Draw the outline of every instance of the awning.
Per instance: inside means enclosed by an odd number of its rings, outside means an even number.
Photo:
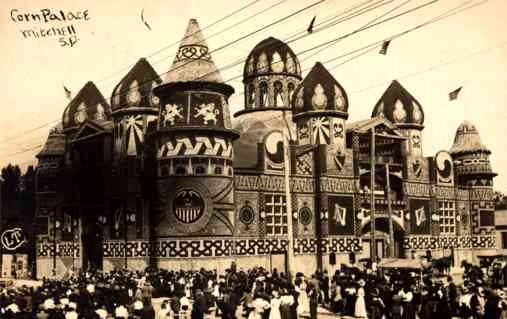
[[[501,254],[499,254],[497,250],[479,250],[473,253],[478,257],[496,257],[500,258],[501,257],[505,257],[505,255]]]
[[[422,261],[418,259],[410,259],[390,258],[384,258],[386,259],[382,259],[378,265],[379,268],[398,268],[413,269],[417,269],[419,270],[423,268],[422,263]]]

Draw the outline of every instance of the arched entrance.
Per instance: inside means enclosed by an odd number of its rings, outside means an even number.
[[[375,217],[375,243],[376,255],[381,258],[391,257],[392,258],[400,258],[404,257],[403,242],[404,230],[397,220],[393,219],[394,249],[394,256],[389,256],[390,249],[389,234],[389,218],[384,216]],[[363,257],[370,257],[371,253],[371,221],[367,221],[362,227],[361,232],[361,237],[363,248]]]
[[[90,218],[83,218],[82,246],[83,248],[83,270],[95,270],[102,269],[103,259],[103,249],[102,245],[103,239],[103,229],[102,227],[96,218]]]

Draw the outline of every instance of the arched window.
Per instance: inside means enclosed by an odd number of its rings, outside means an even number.
[[[231,167],[229,167],[228,171],[228,175],[231,176],[233,175],[233,168]]]
[[[186,173],[186,167],[184,166],[177,166],[175,172],[176,175],[185,175]]]
[[[295,84],[291,82],[288,85],[288,96],[289,100],[288,103],[289,107],[292,101],[292,97],[295,89]]]
[[[283,92],[283,85],[280,81],[276,81],[274,84],[274,106],[277,107],[281,107],[285,105],[284,101]]]
[[[198,165],[196,166],[195,167],[195,174],[197,175],[201,175],[205,174],[206,171],[204,166],[202,165]]]
[[[268,89],[268,84],[265,82],[261,82],[259,86],[260,95],[259,98],[259,107],[262,108],[268,107],[269,100]]]
[[[221,175],[223,174],[223,170],[222,166],[216,166],[214,170],[214,173],[217,175]]]
[[[247,94],[247,108],[251,108],[254,106],[255,102],[255,87],[253,83],[251,83],[250,85],[249,83]]]

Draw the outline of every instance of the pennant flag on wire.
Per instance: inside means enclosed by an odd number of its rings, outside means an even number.
[[[379,54],[386,55],[387,53],[388,48],[390,44],[391,40],[387,40],[383,42],[381,48],[379,52]]]
[[[67,88],[66,87],[64,84],[63,86],[67,99],[71,99],[71,91]]]
[[[458,88],[453,91],[449,93],[449,100],[452,101],[457,99],[459,94],[463,87],[460,87]]]
[[[309,26],[307,30],[308,33],[312,33],[313,31],[314,24],[316,19],[316,16],[314,16],[311,21]]]

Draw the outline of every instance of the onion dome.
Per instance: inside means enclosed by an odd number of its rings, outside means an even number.
[[[465,121],[457,129],[453,145],[452,146],[450,152],[452,155],[456,155],[470,153],[482,153],[491,154],[490,150],[485,146],[483,145],[478,131],[472,123]]]
[[[232,126],[228,99],[234,91],[233,87],[222,82],[220,74],[216,68],[208,52],[209,51],[203,36],[195,19],[191,19],[181,43],[175,60],[163,84],[154,89],[154,94],[160,98],[161,102],[159,117],[159,130],[178,130],[183,128],[194,130],[216,130],[237,135],[232,130]]]
[[[160,99],[152,94],[152,89],[156,86],[160,85],[162,81],[152,66],[145,58],[141,58],[120,81],[115,87],[111,96],[111,105],[113,113],[116,113],[121,110],[130,110],[145,111],[150,108],[154,114],[158,114],[159,100]]]
[[[346,92],[342,87],[320,62],[317,62],[308,74],[296,88],[292,100],[293,113],[295,119],[307,116],[319,115],[329,115],[344,118],[348,118],[348,100]]]
[[[101,93],[93,82],[89,81],[85,85],[71,101],[65,109],[62,122],[64,131],[78,127],[88,119],[100,122],[109,120],[111,114],[111,110],[109,105]]]
[[[396,125],[401,128],[417,128],[422,129],[424,121],[424,113],[420,104],[398,81],[394,80],[390,85],[376,104],[372,113],[372,117],[383,116]]]
[[[290,100],[295,88],[301,79],[301,72],[299,62],[297,57],[289,46],[280,40],[270,37],[257,44],[248,56],[245,63],[243,83],[244,82],[245,109],[238,112],[235,115],[258,110],[275,109],[290,110]]]
[[[184,36],[181,41],[179,48],[172,65],[164,80],[165,83],[176,82],[202,81],[223,83],[222,78],[211,57],[208,46],[199,27],[197,20],[191,18]]]
[[[46,142],[40,152],[35,157],[39,158],[51,156],[63,156],[65,152],[65,136],[62,132],[62,127],[61,123],[55,127],[51,130],[46,141]]]
[[[273,37],[270,37],[257,44],[248,56],[244,69],[244,81],[249,77],[253,76],[275,74],[285,74],[295,76],[301,78],[301,72],[299,62],[297,57],[290,47],[285,43]]]

